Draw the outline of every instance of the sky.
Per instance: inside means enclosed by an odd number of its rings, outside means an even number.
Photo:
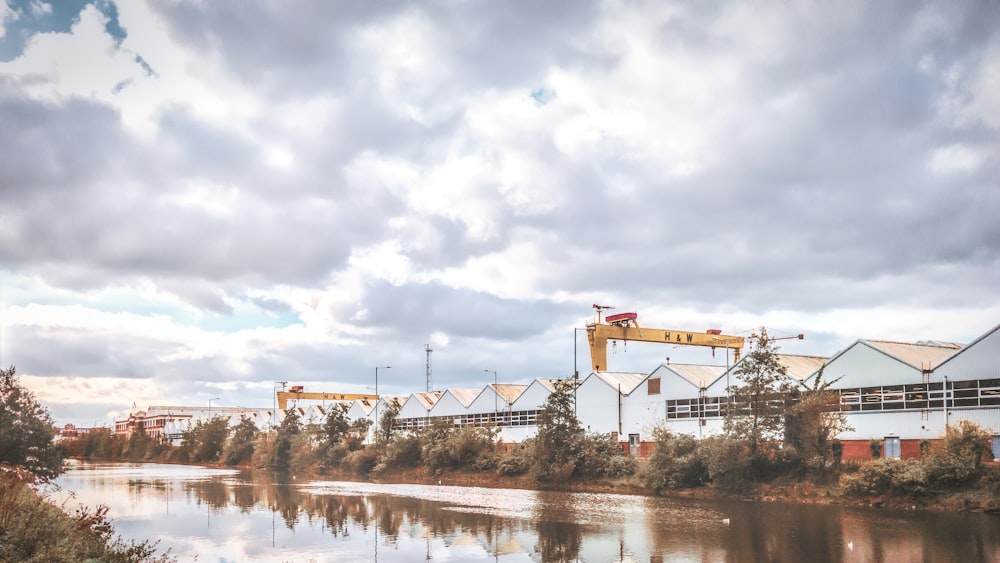
[[[484,0],[288,2],[0,0],[0,365],[13,367],[59,424],[98,425],[151,405],[271,406],[276,380],[323,392],[373,393],[403,395],[424,390],[429,344],[433,388],[482,388],[494,380],[515,384],[591,371],[583,326],[596,319],[594,303],[636,312],[641,326],[748,336],[765,326],[770,336],[806,335],[777,343],[783,353],[831,356],[859,339],[970,342],[1000,322],[1000,2],[842,2],[488,1]],[[733,360],[720,350],[629,342],[609,349],[609,370],[651,372],[663,362],[724,365]]]

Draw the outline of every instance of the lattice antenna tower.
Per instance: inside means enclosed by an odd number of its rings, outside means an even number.
[[[426,362],[426,392],[431,392],[432,388],[432,376],[431,359],[431,355],[433,351],[429,344],[425,344]]]

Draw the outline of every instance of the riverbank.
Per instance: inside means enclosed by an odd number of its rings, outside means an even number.
[[[1000,515],[1000,503],[992,496],[990,480],[986,479],[945,492],[917,497],[882,495],[855,497],[843,495],[838,483],[820,484],[806,481],[763,484],[753,493],[732,493],[721,491],[710,486],[659,491],[637,484],[633,478],[594,480],[580,480],[558,483],[540,483],[528,476],[504,476],[499,474],[454,471],[431,475],[420,468],[384,472],[361,481],[391,484],[441,485],[571,492],[616,494],[672,498],[716,500],[721,499],[774,503],[829,504],[903,510],[917,510],[959,512],[978,512]],[[339,472],[325,475],[298,476],[312,479],[358,481],[359,475]]]

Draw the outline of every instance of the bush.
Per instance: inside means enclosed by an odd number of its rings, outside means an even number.
[[[588,433],[581,439],[581,454],[575,468],[575,476],[590,478],[619,477],[634,474],[637,463],[634,459],[624,454],[620,445],[611,434]]]
[[[502,475],[509,476],[523,475],[531,468],[534,461],[533,456],[533,442],[529,440],[519,444],[515,444],[509,453],[501,455],[497,465],[497,472]]]
[[[658,491],[664,489],[687,488],[701,486],[709,480],[709,473],[697,440],[692,436],[685,434],[675,434],[664,428],[658,426],[653,432],[655,447],[652,455],[643,466],[640,477],[645,486],[653,488]]]
[[[958,425],[947,427],[944,449],[931,455],[925,461],[929,484],[938,487],[947,487],[965,484],[983,475],[983,457],[991,453],[988,441],[991,435],[970,421],[961,421]]]
[[[375,474],[392,469],[409,468],[419,467],[421,463],[421,443],[420,436],[415,433],[397,433],[385,444],[378,456],[378,463],[374,469]]]
[[[75,509],[72,515],[66,514],[61,508],[46,501],[14,474],[0,474],[0,529],[3,539],[0,543],[0,561],[72,562],[81,561],[101,561],[110,563],[143,562],[165,562],[175,560],[167,554],[156,556],[155,543],[124,541],[116,536],[107,516],[107,507],[99,507],[95,511],[82,506]]]
[[[882,451],[882,439],[877,438],[873,438],[869,440],[869,447],[871,454],[872,459],[877,459],[881,457]]]
[[[348,453],[345,457],[341,467],[360,476],[367,476],[375,467],[378,461],[377,454],[374,448],[364,448]]]
[[[712,437],[702,441],[701,446],[708,474],[709,480],[714,487],[726,492],[736,492],[747,493],[755,491],[759,488],[759,481],[753,467],[753,461],[747,448],[741,441],[733,440],[723,437]]]
[[[877,459],[861,465],[856,473],[842,475],[840,483],[843,493],[849,496],[868,496],[891,495],[903,497],[918,497],[926,495],[929,491],[927,485],[927,475],[922,464],[915,460]]]

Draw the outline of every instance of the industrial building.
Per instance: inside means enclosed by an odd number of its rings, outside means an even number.
[[[1000,325],[968,345],[931,341],[908,343],[861,339],[831,357],[777,354],[791,383],[807,385],[821,375],[839,395],[839,407],[851,429],[837,437],[844,443],[844,459],[870,458],[870,440],[883,440],[885,457],[919,457],[921,441],[943,438],[946,426],[968,419],[993,434],[992,445],[995,458],[1000,458]],[[628,373],[594,370],[576,382],[574,397],[577,417],[585,431],[613,434],[632,455],[645,456],[651,451],[653,430],[658,426],[699,438],[722,434],[728,387],[738,383],[735,375],[741,366],[738,360],[732,366],[663,364],[649,373]],[[555,379],[537,378],[528,384],[489,384],[479,389],[453,389],[414,393],[404,397],[368,397],[306,406],[297,400],[293,407],[303,421],[322,422],[333,403],[346,403],[348,419],[366,418],[373,423],[391,405],[399,408],[395,428],[404,431],[422,428],[436,421],[453,425],[497,428],[500,441],[518,443],[537,433],[537,416],[554,387]],[[208,417],[227,416],[232,425],[247,417],[263,430],[280,424],[288,409],[232,408],[152,407],[115,423],[116,434],[141,429],[151,435],[163,434],[176,440],[182,432]],[[304,399],[311,395],[329,398],[334,394],[300,394]],[[700,345],[709,346],[714,342],[705,339]],[[634,315],[624,320],[634,323]]]

